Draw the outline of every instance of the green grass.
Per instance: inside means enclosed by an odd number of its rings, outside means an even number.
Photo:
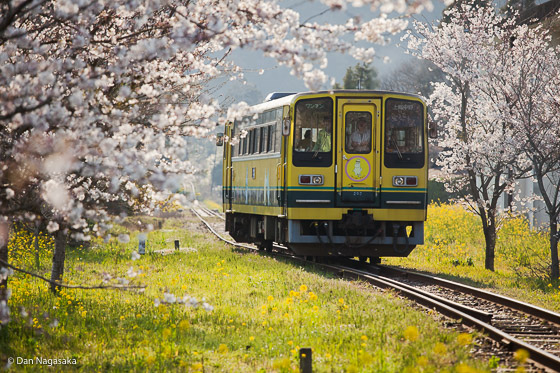
[[[106,244],[95,242],[88,248],[68,249],[65,280],[72,284],[100,284],[105,273],[115,278],[125,276],[130,267],[143,273],[132,279],[132,283],[147,285],[145,291],[93,290],[63,290],[58,297],[51,294],[44,282],[17,274],[10,278],[12,322],[0,331],[0,362],[6,362],[9,357],[76,358],[77,367],[57,366],[56,370],[63,369],[89,371],[125,371],[286,372],[297,371],[299,347],[313,347],[313,364],[315,372],[456,372],[487,368],[488,362],[472,360],[469,352],[476,338],[445,328],[427,313],[388,293],[381,293],[367,284],[337,279],[312,267],[303,267],[256,254],[235,250],[202,233],[184,228],[197,226],[193,221],[175,220],[165,222],[162,231],[151,232],[148,237],[147,254],[137,261],[131,261],[131,253],[138,247],[134,232],[130,243],[123,244],[113,240]],[[20,232],[11,242],[11,252],[18,265],[30,268],[34,262],[28,236]],[[182,298],[186,294],[212,306],[213,311],[177,304],[154,304],[156,299],[162,300],[166,292]],[[197,250],[160,255],[155,250],[173,248],[174,239],[179,239],[183,248],[193,248]],[[49,269],[49,253],[43,253],[38,273],[45,274]],[[42,371],[44,366],[17,366],[18,370]],[[42,237],[42,245],[47,247],[51,244]]]

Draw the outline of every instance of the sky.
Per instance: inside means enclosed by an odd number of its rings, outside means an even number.
[[[224,90],[226,95],[235,95],[241,92],[253,88],[253,98],[255,88],[264,96],[271,92],[303,92],[308,90],[304,85],[302,80],[290,75],[289,68],[278,66],[273,59],[264,57],[259,53],[246,50],[236,50],[230,57],[243,68],[248,87],[244,89],[238,84],[229,85]],[[344,11],[331,11],[321,14],[327,7],[316,0],[283,0],[280,5],[300,12],[302,22],[311,17],[316,16],[311,20],[319,23],[326,22],[337,24],[343,24],[349,18],[359,16],[366,22],[375,16],[368,7],[356,8],[349,7]],[[415,58],[405,54],[405,47],[399,47],[400,35],[393,35],[390,44],[383,46],[361,43],[360,46],[373,47],[377,50],[377,57],[373,64],[378,72],[378,77],[388,74],[406,60]],[[336,82],[341,82],[347,68],[359,62],[348,55],[335,54],[331,53],[329,57],[329,63],[325,71],[328,76],[335,78]],[[440,18],[444,7],[441,1],[433,0],[434,6],[434,11],[415,15],[416,19],[426,22],[431,22]],[[390,59],[390,63],[383,63],[383,59],[387,55]],[[241,93],[239,97],[248,101]],[[265,70],[261,75],[260,70]],[[252,104],[257,102],[248,102]]]

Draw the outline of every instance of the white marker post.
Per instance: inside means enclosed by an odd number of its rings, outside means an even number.
[[[139,244],[138,248],[138,252],[140,255],[144,255],[145,254],[146,242],[147,238],[146,234],[139,234],[138,236]]]

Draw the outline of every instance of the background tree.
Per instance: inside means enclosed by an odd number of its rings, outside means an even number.
[[[464,6],[483,7],[492,7],[492,2],[488,0],[455,0],[448,4],[442,13],[441,23],[449,23],[451,20],[450,11],[456,9],[454,10],[460,9]]]
[[[434,117],[443,127],[442,139],[438,144],[445,149],[440,155],[439,163],[446,178],[449,191],[460,192],[468,189],[468,194],[462,195],[462,199],[481,219],[485,240],[485,269],[494,270],[494,261],[500,198],[504,192],[512,193],[516,180],[526,176],[530,168],[509,116],[512,103],[507,91],[503,90],[504,82],[511,70],[517,68],[516,62],[509,59],[511,37],[515,35],[516,25],[512,19],[505,19],[497,15],[492,7],[479,7],[464,4],[448,11],[449,22],[442,23],[438,28],[416,22],[416,30],[420,37],[410,36],[409,47],[420,57],[431,61],[447,75],[446,82],[436,83],[434,91],[430,98]]]
[[[380,88],[385,90],[407,92],[417,94],[427,98],[430,96],[434,88],[433,83],[444,81],[445,75],[442,70],[429,61],[423,60],[411,60],[400,64],[399,66],[383,77],[380,82]]]
[[[509,17],[513,17],[536,6],[535,0],[508,0],[501,10],[505,15]]]
[[[553,282],[560,277],[558,250],[558,225],[560,213],[560,47],[551,47],[550,43],[551,39],[548,31],[540,25],[530,27],[524,25],[518,27],[513,39],[508,57],[517,66],[506,74],[503,87],[507,92],[511,102],[510,119],[519,134],[518,138],[526,155],[531,161],[532,171],[548,216],[550,251],[550,277]]]
[[[379,82],[377,79],[377,72],[373,66],[369,63],[362,63],[356,65],[352,67],[347,68],[346,72],[343,78],[343,83],[341,87],[337,82],[333,87],[335,89],[362,89],[371,90],[375,89],[379,86]]]

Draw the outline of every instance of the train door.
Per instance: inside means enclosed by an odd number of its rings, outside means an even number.
[[[233,149],[230,143],[233,132],[233,124],[226,125],[226,135],[230,140],[230,141],[226,142],[223,151],[223,186],[222,184],[223,204],[224,210],[227,212],[232,210],[232,161],[231,159],[233,155],[232,152]]]
[[[379,161],[380,115],[381,99],[338,99],[338,106],[337,130],[338,134],[337,150],[337,205],[342,206],[361,206],[366,207],[379,206],[380,168]]]
[[[287,149],[288,143],[288,139],[286,136],[290,131],[290,106],[283,106],[278,112],[277,116],[280,116],[280,120],[277,125],[278,135],[277,140],[280,146],[280,159],[277,173],[278,177],[278,181],[277,185],[279,193],[279,206],[282,208],[279,217],[283,218],[287,217],[287,168],[287,163],[288,153]]]

